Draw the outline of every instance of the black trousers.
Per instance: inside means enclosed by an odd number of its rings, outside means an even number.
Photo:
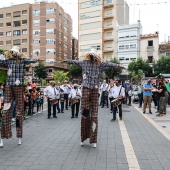
[[[64,94],[65,106],[66,109],[68,109],[68,94]]]
[[[73,118],[75,113],[75,116],[78,116],[80,103],[80,100],[78,98],[78,102],[74,104],[71,105],[72,112],[72,116]],[[75,112],[75,106],[76,108],[76,115]]]
[[[110,101],[111,111],[113,110],[113,106],[111,102],[113,99],[114,98],[109,98]]]
[[[59,98],[58,100],[57,98],[58,102],[56,105],[58,112],[59,113],[61,112],[59,111],[63,112],[64,110],[64,100],[62,103]],[[61,105],[61,109],[60,108]]]
[[[57,116],[56,115],[56,104],[53,105],[53,107],[50,103],[50,99],[48,99],[48,117],[52,116],[51,115],[51,105],[53,108],[53,117]]]
[[[102,107],[104,107],[105,101],[108,108],[108,96],[103,95],[105,94],[105,91],[102,91]]]

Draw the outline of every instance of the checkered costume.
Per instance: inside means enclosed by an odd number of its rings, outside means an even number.
[[[118,67],[118,64],[108,62],[93,62],[89,60],[78,61],[76,60],[68,60],[66,61],[70,64],[76,64],[82,67],[83,83],[82,81],[83,88],[82,95],[82,99],[81,110],[83,114],[84,109],[88,109],[90,112],[89,116],[87,117],[82,116],[81,121],[81,140],[82,142],[88,138],[90,138],[90,143],[97,143],[98,120],[98,91],[100,80],[100,73],[102,70],[103,69],[111,67]],[[97,124],[96,125],[95,130],[93,128],[93,123]]]
[[[34,59],[19,59],[19,63],[17,63],[17,60],[13,59],[8,59],[4,60],[0,60],[0,64],[8,67],[8,69],[11,69],[11,73],[12,74],[8,75],[6,86],[5,88],[4,99],[4,109],[2,117],[1,137],[1,138],[5,138],[7,139],[12,137],[11,126],[11,120],[12,104],[12,100],[15,99],[16,101],[16,126],[17,136],[18,138],[22,138],[22,115],[24,111],[24,101],[23,97],[24,91],[24,66],[31,63],[34,63],[38,60]],[[16,80],[19,80],[19,85],[16,85]]]

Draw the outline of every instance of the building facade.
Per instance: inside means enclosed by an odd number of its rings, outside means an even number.
[[[158,60],[159,58],[159,34],[160,33],[156,32],[153,34],[145,34],[140,36],[140,57],[142,57],[142,58],[150,63],[151,66],[153,62]]]
[[[122,0],[121,1],[115,0],[79,0],[79,51],[80,59],[82,59],[83,55],[83,53],[88,51],[92,48],[96,49],[105,61],[110,59],[116,56],[116,25],[129,24],[129,8],[127,4]],[[125,17],[126,19],[123,18]]]
[[[170,42],[165,42],[167,43],[163,43],[159,45],[159,52],[160,56],[170,56]]]
[[[130,62],[131,64],[132,60],[137,60],[138,57],[140,57],[140,37],[142,29],[142,27],[140,21],[137,22],[139,23],[130,25],[122,26],[117,27],[117,58],[119,62],[127,68]]]
[[[64,64],[60,64],[58,61],[64,60],[67,58],[72,58],[72,20],[69,14],[65,13],[63,8],[59,4],[55,2],[50,3],[42,1],[32,4],[26,3],[28,4],[23,4],[15,5],[8,7],[0,9],[0,48],[9,50],[12,46],[16,45],[20,47],[21,51],[27,53],[27,56],[30,57],[44,60],[45,65],[47,68],[47,72],[50,78],[52,76],[52,72],[57,69],[68,69],[68,66]]]
[[[72,59],[74,60],[78,60],[79,59],[78,52],[78,40],[74,37],[72,37]]]

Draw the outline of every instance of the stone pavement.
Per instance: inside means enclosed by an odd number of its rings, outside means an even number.
[[[71,119],[70,109],[63,114],[61,113],[57,115],[57,119],[52,118],[47,120],[47,113],[44,112],[24,121],[24,136],[21,146],[16,145],[18,141],[15,136],[15,128],[13,128],[13,138],[4,141],[4,148],[0,148],[0,170],[8,169],[9,170],[64,170],[139,170],[170,170],[170,141],[143,116],[140,112],[133,107],[124,106],[123,111],[123,121],[117,120],[114,122],[110,122],[112,115],[109,109],[105,108],[103,109],[99,108],[99,127],[97,148],[93,148],[86,140],[83,147],[80,146],[80,115],[78,119]]]

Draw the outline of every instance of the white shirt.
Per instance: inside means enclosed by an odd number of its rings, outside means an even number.
[[[71,89],[71,91],[69,95],[69,98],[74,98],[77,97],[75,98],[80,99],[82,97],[82,93],[80,89],[79,88],[75,89],[73,89],[75,88]],[[77,96],[78,93],[80,96]]]
[[[47,86],[44,91],[44,95],[48,97],[49,98],[54,99],[52,98],[57,98],[58,95],[59,97],[59,91],[55,88],[51,86]],[[56,93],[56,94],[55,95],[55,93]]]
[[[102,84],[101,87],[101,91],[106,91],[108,87],[108,86],[107,82],[106,84]]]
[[[109,84],[108,92],[108,96],[109,98],[113,98],[113,91],[115,87],[115,85],[111,87]]]
[[[60,87],[64,90],[63,94],[69,94],[69,90],[70,90],[68,86],[70,85],[63,85]]]
[[[118,98],[118,96],[121,96],[125,96],[125,91],[123,87],[122,86],[116,87],[118,86],[114,86],[114,89],[112,91],[112,95],[114,98]],[[120,88],[121,89],[121,93],[120,90]],[[121,87],[122,87],[123,88],[121,88]],[[120,95],[119,94],[120,92]]]

